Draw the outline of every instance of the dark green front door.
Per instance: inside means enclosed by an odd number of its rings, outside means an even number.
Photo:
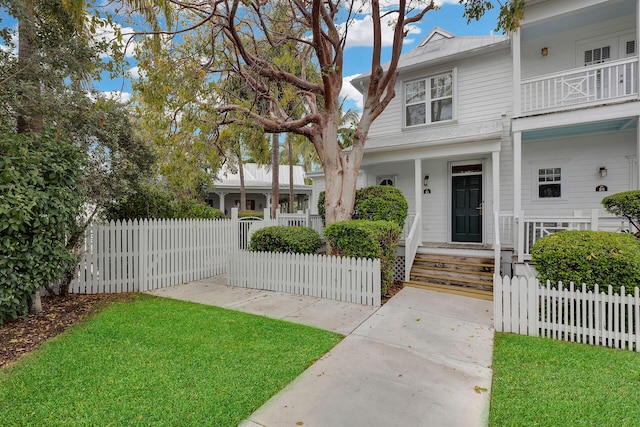
[[[453,219],[452,224],[452,241],[457,242],[482,242],[482,175],[453,176],[452,215]]]

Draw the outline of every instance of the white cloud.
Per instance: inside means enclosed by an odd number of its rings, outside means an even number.
[[[349,100],[355,102],[358,109],[361,110],[363,109],[363,95],[350,83],[352,79],[359,76],[359,74],[354,75],[346,76],[343,77],[343,85],[340,94],[340,98],[345,97]]]
[[[346,48],[362,46],[373,46],[373,20],[371,16],[366,16],[362,18],[352,20],[349,25],[347,35]],[[381,33],[383,46],[390,46],[393,41],[394,26],[389,24],[394,20],[394,17],[389,15],[382,18]],[[421,30],[416,26],[412,25],[407,28],[409,29],[408,34],[420,34]]]
[[[118,31],[122,36],[122,44],[126,47],[125,52],[125,57],[133,57],[137,44],[134,33],[135,33],[134,29],[130,27],[122,27],[120,24],[116,23],[111,24],[104,20],[104,26],[96,26],[96,32],[93,37],[98,42],[104,42],[111,43],[116,40]],[[109,48],[107,52],[100,54],[101,58],[107,58],[113,55]]]
[[[115,90],[111,91],[102,92],[102,95],[106,97],[108,99],[116,100],[122,103],[126,103],[130,101],[132,96],[132,94],[128,92],[124,92]]]
[[[133,67],[127,71],[127,76],[132,79],[138,80],[140,77],[144,77],[144,71],[139,68],[139,66],[135,66]]]

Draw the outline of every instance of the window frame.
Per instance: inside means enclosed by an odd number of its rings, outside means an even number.
[[[402,101],[402,129],[410,130],[422,127],[454,122],[457,118],[457,68],[453,68],[444,70],[419,77],[405,80],[402,82],[403,86]],[[431,83],[432,79],[449,74],[451,77],[451,96],[432,97],[432,88]],[[451,118],[437,121],[432,121],[432,110],[434,102],[446,100],[451,98]],[[424,100],[411,103],[407,103],[408,87],[411,84],[418,83],[424,81]],[[408,107],[413,106],[419,106],[424,105],[424,123],[408,124]]]
[[[552,160],[546,161],[531,163],[532,187],[532,201],[539,202],[549,202],[554,203],[558,201],[567,201],[569,192],[569,183],[567,175],[569,171],[568,166],[568,160]],[[556,183],[560,184],[560,197],[540,197],[540,186],[546,183]],[[560,181],[549,181],[539,182],[539,171],[543,169],[548,170],[560,169]]]

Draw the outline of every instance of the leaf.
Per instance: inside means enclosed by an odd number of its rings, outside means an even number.
[[[475,392],[479,394],[481,394],[483,392],[488,392],[488,389],[477,385],[474,388]]]

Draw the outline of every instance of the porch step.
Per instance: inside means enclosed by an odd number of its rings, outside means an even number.
[[[447,285],[430,283],[419,281],[409,281],[404,283],[405,286],[439,292],[475,298],[489,301],[493,301],[493,292],[491,291],[462,287],[455,285]]]
[[[435,253],[431,251],[427,253],[417,253],[410,274],[410,281],[405,283],[406,285],[470,296],[486,299],[492,298],[493,286],[494,260],[481,254],[469,254]]]

